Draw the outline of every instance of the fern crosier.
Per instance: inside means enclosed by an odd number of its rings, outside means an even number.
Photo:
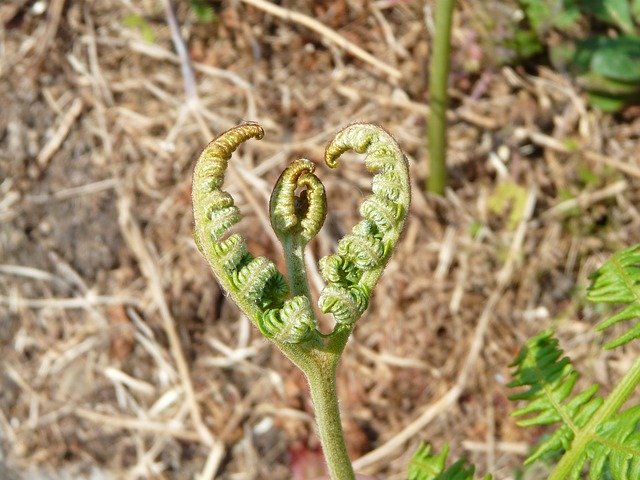
[[[226,169],[232,154],[241,143],[251,138],[261,139],[265,133],[257,123],[247,123],[229,130],[210,143],[201,154],[195,168],[192,191],[195,225],[195,237],[196,243],[208,262],[222,286],[265,335],[270,338],[277,337],[282,341],[297,343],[308,340],[317,327],[310,304],[305,315],[300,315],[300,308],[293,309],[289,306],[293,299],[287,300],[289,288],[283,276],[272,262],[264,257],[255,258],[248,252],[245,240],[238,233],[222,239],[230,228],[241,220],[241,215],[231,196],[222,189]],[[294,310],[297,315],[290,315]]]
[[[364,201],[360,210],[363,220],[354,227],[351,233],[338,242],[338,252],[320,260],[320,269],[327,284],[320,294],[319,305],[323,312],[333,314],[337,324],[332,332],[326,335],[319,332],[305,270],[304,249],[321,228],[327,211],[324,187],[314,173],[315,165],[307,159],[298,159],[287,167],[278,180],[271,195],[269,211],[272,226],[282,244],[287,267],[288,282],[271,261],[263,257],[254,258],[248,251],[245,240],[237,233],[227,236],[229,229],[242,218],[230,194],[222,190],[225,172],[232,154],[241,143],[251,138],[261,139],[265,133],[257,123],[246,123],[224,133],[205,148],[196,165],[193,180],[193,199],[196,244],[207,260],[223,288],[267,338],[271,339],[305,374],[309,382],[321,439],[332,480],[351,480],[355,478],[348,455],[341,426],[337,399],[335,374],[338,361],[356,321],[367,308],[374,287],[388,261],[402,231],[410,200],[407,160],[394,139],[380,127],[367,124],[354,124],[343,129],[327,147],[325,159],[330,168],[337,166],[337,158],[349,148],[366,155],[365,163],[374,176],[371,196]]]
[[[306,244],[318,233],[324,222],[327,211],[326,198],[324,186],[314,174],[315,166],[311,161],[304,159],[298,159],[288,166],[277,181],[272,194],[270,204],[270,216],[273,228],[280,240],[288,236],[296,236],[302,244]],[[296,196],[295,192],[299,187],[303,189],[300,196]]]
[[[290,343],[298,343],[320,338],[311,305],[302,256],[303,249],[322,227],[327,211],[325,188],[315,174],[315,166],[310,160],[298,159],[287,167],[276,183],[270,200],[270,218],[275,232],[283,243],[289,274],[289,285],[273,263],[264,257],[254,258],[248,251],[244,239],[236,233],[224,238],[230,228],[241,220],[241,215],[231,196],[222,189],[225,173],[232,154],[241,143],[251,138],[261,139],[265,133],[257,123],[246,123],[224,133],[205,148],[196,165],[193,184],[193,198],[196,242],[224,288],[267,337]],[[364,201],[360,210],[363,220],[354,227],[352,232],[339,241],[337,253],[320,259],[320,269],[327,284],[320,295],[319,306],[323,312],[333,314],[337,324],[353,324],[367,308],[374,287],[388,261],[402,229],[409,205],[410,194],[406,159],[394,139],[380,127],[367,124],[353,124],[340,131],[327,148],[324,161],[332,168],[336,167],[338,156],[350,149],[366,154],[365,164],[374,175],[371,196]]]
[[[320,259],[321,273],[327,284],[320,297],[319,306],[324,313],[332,313],[337,323],[353,324],[367,308],[372,291],[389,259],[403,228],[410,201],[410,191],[408,179],[408,167],[406,158],[391,135],[377,126],[364,124],[352,124],[338,133],[325,152],[325,163],[332,168],[337,167],[339,157],[348,150],[366,154],[365,165],[370,172],[374,173],[372,195],[364,201],[360,209],[363,219],[338,244],[338,253]]]

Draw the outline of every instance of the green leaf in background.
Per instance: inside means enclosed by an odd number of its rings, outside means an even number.
[[[508,46],[514,50],[520,58],[529,58],[540,53],[544,50],[542,45],[536,33],[530,30],[520,30],[515,32],[513,39],[510,41]]]
[[[611,79],[626,82],[640,82],[640,37],[619,37],[611,39],[595,51],[591,60],[591,70],[596,73]]]
[[[595,53],[608,39],[603,37],[592,37],[584,40],[575,42],[571,41],[563,42],[550,47],[550,56],[551,62],[556,69],[560,71],[567,71],[573,75],[580,75],[589,72],[592,58]]]
[[[631,10],[636,22],[640,25],[640,0],[631,0]]]
[[[204,0],[191,0],[191,8],[200,22],[207,23],[212,23],[216,21],[217,17],[213,8],[208,1]]]
[[[573,25],[580,17],[580,11],[575,0],[520,0],[520,3],[525,12],[534,31],[539,34],[547,30],[552,27],[558,28],[562,30],[567,29]]]
[[[155,42],[155,36],[153,31],[149,23],[146,19],[139,15],[135,14],[127,14],[123,19],[123,25],[127,27],[137,29],[140,33],[142,37],[146,42],[151,43]]]
[[[618,27],[626,34],[634,34],[634,25],[631,13],[630,5],[628,0],[582,0],[581,5],[584,11],[593,15],[600,20]]]
[[[580,86],[587,90],[594,91],[616,96],[631,96],[640,93],[640,83],[631,83],[613,80],[593,72],[588,73],[577,77],[577,81]]]
[[[623,97],[617,97],[599,93],[593,92],[589,92],[588,97],[589,103],[593,106],[605,112],[615,112],[621,110],[624,106],[627,100]]]
[[[408,480],[474,480],[475,467],[462,460],[457,461],[448,468],[444,469],[449,450],[448,445],[445,445],[440,453],[432,453],[432,448],[430,444],[421,443],[410,462],[408,470]],[[483,480],[491,480],[491,475],[487,474]]]
[[[525,188],[510,180],[504,180],[499,183],[494,191],[490,196],[488,200],[488,207],[494,214],[501,215],[511,206],[511,210],[507,222],[507,229],[514,230],[523,218],[528,194]]]

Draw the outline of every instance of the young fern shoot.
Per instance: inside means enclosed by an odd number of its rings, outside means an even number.
[[[340,356],[357,321],[367,308],[374,288],[387,263],[400,236],[409,207],[410,195],[407,160],[393,137],[378,126],[361,123],[349,125],[337,134],[325,151],[325,163],[334,169],[341,155],[348,150],[366,154],[365,163],[373,178],[372,194],[360,207],[362,219],[338,244],[337,252],[320,260],[319,267],[326,284],[318,301],[320,311],[334,315],[335,327],[330,334],[319,332],[304,264],[304,248],[321,228],[327,212],[325,189],[315,174],[315,165],[307,159],[296,160],[285,169],[273,189],[269,207],[271,223],[282,245],[287,268],[287,280],[270,260],[263,257],[254,257],[248,252],[245,240],[237,233],[228,235],[228,230],[242,218],[231,196],[222,189],[225,172],[232,154],[241,143],[251,138],[261,139],[265,133],[257,123],[245,123],[226,132],[210,143],[201,154],[194,171],[192,191],[196,242],[223,288],[260,331],[303,371],[309,383],[321,441],[332,480],[349,480],[355,478],[347,452],[340,420],[336,390],[336,369]]]

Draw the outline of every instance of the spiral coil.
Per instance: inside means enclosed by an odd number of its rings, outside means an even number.
[[[340,155],[348,150],[366,154],[365,163],[368,170],[373,173],[373,194],[364,201],[359,211],[363,219],[338,243],[338,253],[324,258],[320,262],[321,272],[327,284],[320,297],[319,304],[323,313],[332,313],[337,323],[353,323],[360,317],[368,305],[371,293],[392,252],[402,230],[410,202],[410,191],[406,158],[391,135],[378,126],[367,124],[352,124],[338,133],[325,152],[325,163],[332,168],[337,166]]]
[[[210,143],[202,153],[195,167],[192,190],[195,222],[195,240],[223,287],[266,336],[278,342],[297,344],[315,341],[321,337],[308,293],[291,297],[289,285],[274,263],[264,257],[253,257],[247,248],[246,242],[237,232],[226,237],[231,228],[240,221],[241,215],[232,198],[222,187],[229,160],[240,144],[251,138],[261,139],[265,133],[257,123],[245,123],[226,132]],[[325,161],[331,167],[336,167],[338,156],[350,149],[366,154],[365,165],[373,174],[373,195],[365,200],[359,210],[363,218],[338,244],[338,252],[320,260],[320,271],[327,284],[320,295],[319,306],[323,312],[332,314],[338,324],[353,324],[368,307],[372,291],[399,237],[409,205],[409,185],[406,159],[393,138],[380,127],[367,124],[354,124],[343,129],[327,147]],[[315,165],[305,158],[291,163],[278,179],[270,200],[270,216],[273,228],[280,239],[294,239],[302,248],[318,233],[326,217],[327,210],[325,188],[314,173]]]

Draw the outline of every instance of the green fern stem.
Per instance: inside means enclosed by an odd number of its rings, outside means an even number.
[[[308,282],[304,258],[304,254],[305,244],[302,244],[296,237],[290,236],[286,236],[282,241],[284,255],[287,268],[288,278],[292,295],[296,296],[303,295],[312,300],[311,294]]]
[[[311,346],[307,344],[294,344],[283,342],[275,342],[282,351],[306,376],[309,386],[315,414],[318,432],[331,480],[354,480],[355,476],[347,450],[341,420],[336,387],[336,371],[339,360],[353,329],[353,325],[338,325],[330,335],[322,335],[323,344]]]
[[[564,454],[547,480],[563,480],[570,478],[570,474],[576,463],[580,461],[589,442],[594,441],[598,441],[598,437],[596,433],[596,428],[616,414],[634,392],[640,383],[640,357],[635,362],[632,367],[623,377],[606,399],[605,401],[589,421],[576,435],[571,444],[571,448]]]
[[[435,19],[435,30],[430,68],[429,83],[430,107],[430,115],[427,130],[430,172],[427,182],[427,191],[442,196],[446,185],[446,112],[448,101],[447,87],[450,69],[451,37],[452,20],[455,0],[438,0],[436,4]]]
[[[307,373],[310,387],[311,397],[313,402],[319,434],[330,472],[331,478],[350,480],[356,478],[349,458],[342,428],[336,388],[336,377],[335,372],[337,364],[326,366],[311,374]]]

